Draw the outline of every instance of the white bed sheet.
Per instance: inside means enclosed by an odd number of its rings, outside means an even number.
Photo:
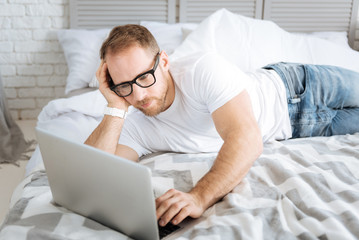
[[[286,239],[359,239],[359,134],[350,135],[296,139],[286,141],[266,143],[263,153],[255,163],[243,181],[221,200],[205,212],[201,221],[184,233],[179,239]],[[0,239],[15,239],[20,240],[43,239],[128,239],[126,236],[90,219],[81,216],[53,203],[51,193],[45,171],[36,171],[21,183],[17,196],[13,198],[13,206],[0,231]],[[152,170],[152,179],[157,196],[172,187],[182,191],[189,191],[210,168],[217,154],[189,154],[167,153],[147,158],[144,164]]]
[[[64,98],[51,101],[48,105],[44,107],[38,117],[37,127],[44,129],[77,142],[84,142],[90,134],[97,126],[103,117],[103,111],[107,103],[105,99],[99,90],[89,92],[68,98]],[[38,146],[37,146],[26,167],[26,176],[35,170],[44,169],[42,157]]]

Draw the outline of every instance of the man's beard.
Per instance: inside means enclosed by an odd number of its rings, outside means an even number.
[[[153,97],[151,98],[147,98],[143,100],[137,102],[135,108],[136,108],[142,112],[147,116],[152,117],[157,115],[162,112],[166,110],[166,108],[165,107],[167,94],[163,94],[165,95],[161,98],[157,98]],[[141,107],[143,105],[150,102],[151,102],[151,106],[150,104],[149,108],[145,108]]]
[[[166,110],[167,110],[166,105],[169,88],[167,84],[163,86],[162,87],[160,91],[162,94],[158,97],[149,97],[137,102],[134,106],[136,108],[146,115],[147,116],[152,117],[157,115]],[[147,108],[142,107],[142,105],[146,104],[151,102],[151,105]]]

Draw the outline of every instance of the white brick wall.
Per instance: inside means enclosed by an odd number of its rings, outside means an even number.
[[[15,119],[35,119],[41,110],[50,100],[64,96],[64,87],[68,71],[65,59],[61,47],[57,41],[56,30],[69,27],[69,0],[0,0],[0,69],[6,94],[11,112]]]

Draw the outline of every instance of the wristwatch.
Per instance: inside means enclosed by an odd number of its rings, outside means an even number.
[[[125,110],[121,109],[108,107],[106,106],[104,110],[104,114],[107,115],[118,117],[124,119],[126,118],[127,114],[127,112]]]

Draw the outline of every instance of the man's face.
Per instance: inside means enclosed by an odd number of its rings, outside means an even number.
[[[164,71],[166,67],[163,63],[162,57],[163,53],[160,56],[158,67],[155,72],[156,81],[155,84],[147,88],[143,88],[135,84],[132,85],[133,91],[130,95],[123,98],[130,104],[141,111],[148,116],[154,116],[167,109],[172,102],[168,98],[169,89],[168,80],[165,76]],[[115,85],[125,82],[132,81],[137,76],[152,69],[155,63],[156,55],[152,55],[147,51],[139,47],[133,47],[129,49],[116,54],[109,54],[106,59],[110,75]]]

